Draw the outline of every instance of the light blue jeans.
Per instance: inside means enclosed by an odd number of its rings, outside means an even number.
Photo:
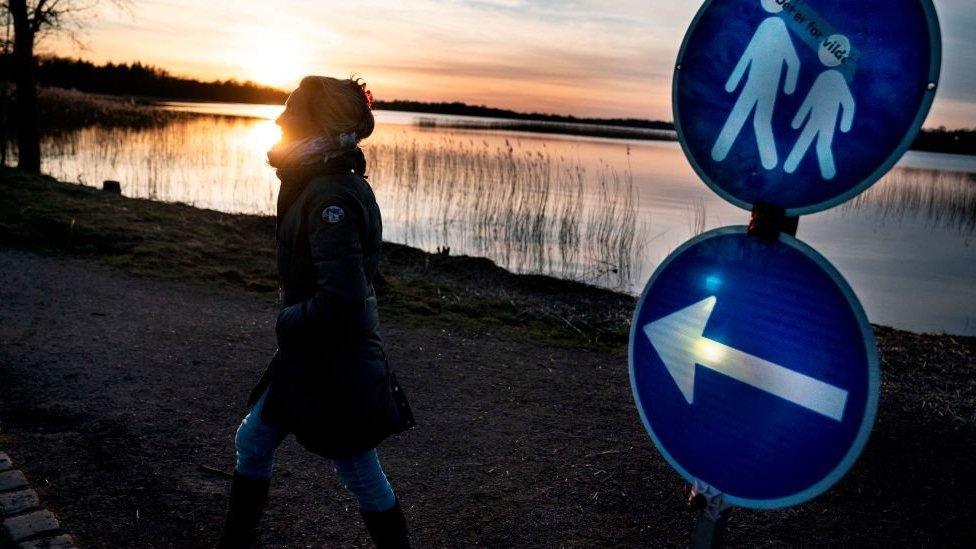
[[[245,477],[257,479],[267,479],[271,477],[276,450],[288,433],[270,426],[261,420],[261,414],[268,392],[266,391],[243,420],[236,433],[236,471]],[[392,488],[380,464],[377,451],[372,449],[347,458],[335,459],[330,460],[342,484],[357,500],[360,510],[367,512],[380,512],[392,508],[396,501]]]

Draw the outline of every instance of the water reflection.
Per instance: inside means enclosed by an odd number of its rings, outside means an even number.
[[[376,138],[364,143],[369,162],[369,177],[384,210],[387,239],[427,249],[487,257],[514,271],[549,274],[626,291],[634,285],[633,259],[640,257],[641,241],[637,223],[637,196],[631,171],[622,171],[598,159],[592,173],[580,160],[553,151],[546,143],[509,139],[476,139],[469,135],[380,126]],[[48,137],[44,143],[44,170],[57,178],[95,185],[106,179],[120,180],[125,195],[189,204],[229,212],[273,214],[278,182],[264,160],[266,151],[281,135],[272,121],[222,117],[204,117],[172,123],[162,129],[92,128]]]
[[[658,263],[684,241],[714,227],[746,223],[749,214],[724,202],[698,180],[675,143],[645,142],[520,133],[421,127],[412,124],[419,115],[379,112],[377,131],[366,143],[370,178],[384,211],[386,239],[427,249],[487,257],[514,271],[551,274],[637,294]],[[799,235],[836,264],[861,297],[872,321],[913,329],[976,334],[976,247],[970,246],[976,231],[976,158],[910,152],[898,167],[866,193],[840,207],[802,220]],[[61,179],[98,186],[105,179],[118,179],[126,195],[183,203],[230,212],[273,214],[278,182],[265,161],[265,152],[278,137],[273,108],[266,108],[254,118],[200,117],[153,129],[90,128],[68,134],[48,136],[44,142],[44,171]]]
[[[180,203],[229,212],[271,214],[277,193],[277,182],[271,169],[265,165],[264,155],[270,143],[274,143],[276,128],[272,122],[233,118],[203,117],[169,124],[163,128],[112,128],[90,127],[79,131],[49,136],[42,141],[43,170],[56,178],[99,186],[104,179],[120,180],[124,195]]]

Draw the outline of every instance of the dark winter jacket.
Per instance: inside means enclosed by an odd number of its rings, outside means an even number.
[[[379,329],[377,301],[373,286],[379,261],[382,236],[381,216],[372,191],[362,175],[362,153],[358,151],[330,162],[316,173],[282,174],[277,231],[277,256],[283,304],[276,325],[279,349],[250,397],[250,406],[269,388],[262,420],[293,433],[303,446],[324,457],[343,457],[372,448],[389,435],[413,426],[412,413],[385,355]]]

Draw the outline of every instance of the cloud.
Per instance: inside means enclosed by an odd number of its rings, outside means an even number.
[[[374,0],[370,2],[322,2],[315,0],[286,0],[272,3],[256,0],[198,2],[187,0],[139,0],[130,13],[110,13],[90,28],[88,57],[100,61],[142,61],[158,64],[172,71],[205,78],[247,78],[255,39],[284,40],[301,44],[302,71],[335,74],[362,73],[381,97],[475,102],[526,110],[555,110],[581,115],[612,116],[670,119],[670,79],[679,44],[700,3],[669,0],[623,0],[612,2],[589,0]],[[932,120],[976,127],[976,34],[976,12],[972,0],[935,0],[943,25],[945,56],[942,81]],[[62,54],[72,46],[62,41],[53,47]],[[295,84],[302,75],[295,74],[290,82]]]

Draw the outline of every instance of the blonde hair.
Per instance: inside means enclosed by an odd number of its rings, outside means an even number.
[[[325,135],[336,137],[342,134],[356,133],[356,141],[369,137],[374,130],[375,122],[372,112],[372,95],[363,82],[357,78],[339,79],[323,76],[306,76],[300,83],[299,87],[288,97],[280,121],[307,135]]]

